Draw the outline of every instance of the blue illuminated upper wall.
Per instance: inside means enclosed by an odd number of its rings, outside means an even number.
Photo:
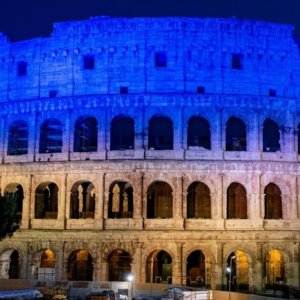
[[[97,17],[84,21],[70,22],[54,24],[53,34],[47,38],[39,38],[10,44],[4,35],[0,35],[0,101],[55,96],[63,96],[93,94],[120,94],[120,87],[128,87],[128,93],[194,93],[223,94],[244,94],[300,98],[300,60],[299,49],[293,37],[293,27],[289,25],[281,25],[258,21],[240,20],[234,19],[162,18],[122,18]],[[94,58],[94,68],[84,67],[84,59],[87,55]],[[157,55],[161,61],[157,64]]]

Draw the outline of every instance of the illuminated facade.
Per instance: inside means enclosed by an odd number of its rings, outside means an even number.
[[[231,266],[232,287],[241,290],[259,290],[278,282],[299,287],[300,217],[300,137],[300,57],[292,26],[234,19],[152,18],[115,19],[105,16],[84,21],[55,24],[51,37],[11,43],[2,35],[0,45],[0,94],[1,192],[16,194],[19,202],[18,210],[22,221],[21,231],[0,243],[0,277],[5,278],[23,278],[45,280],[68,280],[123,281],[132,272],[136,282],[175,283],[218,288],[229,283],[226,267]]]

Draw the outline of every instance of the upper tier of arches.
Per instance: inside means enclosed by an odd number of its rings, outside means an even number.
[[[106,157],[103,153],[108,152],[108,158],[139,158],[194,159],[249,159],[253,160],[266,159],[297,160],[297,154],[300,154],[300,123],[287,124],[275,114],[265,115],[259,118],[247,118],[246,114],[234,113],[225,115],[221,121],[214,116],[203,113],[192,112],[181,119],[179,114],[173,116],[170,112],[149,114],[145,117],[128,114],[117,113],[110,118],[90,112],[85,114],[63,117],[60,113],[41,117],[33,123],[31,118],[18,116],[12,119],[8,119],[3,127],[4,161],[31,161],[30,157],[37,160],[97,159]],[[227,154],[224,157],[220,156],[221,151]],[[141,155],[141,150],[146,152],[146,156]],[[186,156],[180,156],[180,152]]]

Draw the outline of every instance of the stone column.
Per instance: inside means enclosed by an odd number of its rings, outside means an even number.
[[[257,292],[261,292],[264,285],[263,270],[263,251],[262,246],[263,248],[263,243],[259,242],[258,244],[257,242],[256,255],[256,262],[257,263],[253,264],[253,289],[259,291]]]
[[[281,128],[280,143],[281,148],[281,152],[290,153],[295,152],[295,142],[293,133],[294,131],[292,127],[285,126]]]
[[[138,177],[137,182],[137,187],[134,191],[134,195],[133,200],[134,201],[133,216],[134,219],[142,219],[143,217],[143,183],[144,173],[142,172],[137,172]]]
[[[182,263],[182,248],[183,244],[181,243],[177,243],[176,252],[176,256],[174,260],[172,262],[172,284],[177,284],[181,285],[183,280],[182,277],[182,269],[181,271]]]
[[[131,271],[134,277],[133,282],[135,283],[139,283],[143,282],[141,280],[142,273],[141,275],[142,268],[144,268],[144,266],[142,266],[142,243],[136,243],[134,246],[135,250],[134,257],[133,255],[133,260],[131,268]]]
[[[65,266],[64,261],[64,248],[65,242],[58,242],[58,244],[56,250],[56,280],[62,280],[65,278],[63,278]]]
[[[247,133],[247,151],[254,152],[259,152],[259,141],[260,137],[258,123],[258,116],[257,111],[255,111],[250,119],[250,123],[248,123],[249,130],[248,128]]]
[[[177,220],[181,220],[183,219],[182,202],[182,191],[183,187],[182,178],[181,176],[177,176],[175,179],[175,191],[173,191],[173,219]]]
[[[99,228],[102,229],[104,225],[104,219],[107,219],[108,215],[108,206],[105,202],[109,197],[108,198],[109,193],[108,191],[104,191],[104,187],[105,173],[101,174],[100,172],[99,177],[99,179],[97,183],[97,189],[95,189],[99,192],[96,194],[95,216],[95,220],[97,220],[96,224],[99,224]]]
[[[21,225],[22,229],[26,229],[30,228],[31,218],[30,219],[30,214],[31,202],[33,201],[31,198],[32,179],[32,175],[28,175],[27,178],[27,184],[25,184],[24,189],[24,195],[22,211],[22,216]]]
[[[212,265],[212,270],[215,270],[212,272],[211,281],[211,285],[212,289],[215,288],[220,289],[223,283],[224,284],[226,282],[225,271],[223,264],[223,249],[224,243],[218,242],[217,243],[217,252],[216,261],[215,265]]]
[[[93,267],[94,271],[93,272],[93,279],[96,281],[101,281],[102,277],[101,278],[102,272],[102,249],[100,245],[98,244],[93,244],[93,257],[94,255]]]
[[[135,132],[134,145],[135,150],[143,150],[144,146],[143,136],[143,119],[144,111],[143,102],[143,98],[141,104],[139,104],[137,115],[138,117],[135,118]],[[141,96],[140,98],[142,98]]]
[[[220,115],[221,111],[219,109],[217,112],[216,110],[216,115],[212,123],[211,124],[211,150],[215,152],[215,151],[219,151],[218,152],[223,150],[222,145],[222,128],[220,122]]]
[[[66,203],[67,201],[66,196],[67,180],[67,175],[68,177],[67,173],[61,181],[58,198],[58,216],[57,220],[63,223],[65,223],[66,213]]]

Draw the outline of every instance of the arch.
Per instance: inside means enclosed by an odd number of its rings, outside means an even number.
[[[109,273],[108,278],[109,281],[128,281],[128,277],[131,273],[131,267],[132,259],[129,253],[121,249],[116,249],[109,255],[107,260]]]
[[[166,283],[171,284],[172,282],[172,259],[170,255],[166,251],[162,250],[156,250],[151,253],[148,257],[146,263],[146,282],[149,283]]]
[[[58,153],[62,152],[62,126],[61,122],[57,119],[51,118],[53,119],[48,119],[43,122],[40,128],[40,138],[39,149],[39,153]]]
[[[109,192],[108,214],[108,218],[132,218],[133,216],[133,189],[131,185],[127,182],[123,181],[115,181],[110,185]]]
[[[188,187],[187,194],[187,218],[211,218],[211,200],[210,191],[207,185],[201,182],[194,182]]]
[[[10,125],[8,134],[8,138],[7,155],[23,155],[28,153],[28,126],[26,122],[21,120],[17,120]]]
[[[201,117],[195,116],[193,116],[189,119],[188,124],[188,137],[187,139],[188,147],[199,147],[210,150],[211,148],[211,141],[210,126],[209,122],[205,119]]]
[[[271,183],[266,186],[264,190],[265,197],[265,219],[282,219],[283,216],[282,211],[282,202],[281,191],[279,187],[275,184]]]
[[[198,250],[196,250],[191,253],[190,254],[187,259],[186,269],[187,281],[187,285],[191,286],[204,287],[206,284],[206,268],[205,257],[202,251]]]
[[[247,292],[248,292],[249,288],[249,269],[250,271],[249,263],[247,255],[243,251],[239,250],[236,250],[230,254],[227,259],[227,265],[226,270],[227,282],[228,290]]]
[[[58,208],[58,187],[55,183],[51,182],[43,182],[36,188],[35,195],[35,218],[38,219],[55,219],[57,218]]]
[[[113,119],[111,123],[110,140],[110,150],[129,150],[134,149],[134,138],[135,134],[134,129],[134,122],[132,118],[125,116],[118,116]]]
[[[74,184],[71,189],[70,202],[70,218],[73,219],[90,218],[94,218],[95,212],[95,201],[96,203],[95,189],[94,185],[88,181],[81,181]]]
[[[168,183],[160,181],[152,182],[147,191],[147,218],[173,218],[173,201],[172,188]]]
[[[247,149],[247,144],[246,127],[245,123],[239,118],[234,117],[230,117],[227,122],[226,125],[226,151],[246,151]]]
[[[54,281],[56,276],[56,270],[55,268],[56,260],[54,252],[50,249],[49,248],[41,250],[40,250],[34,253],[31,264],[31,274],[34,279],[52,281]]]
[[[266,152],[273,152],[280,151],[280,134],[279,127],[276,122],[268,118],[264,121],[263,126],[263,151]]]
[[[16,279],[20,278],[20,258],[19,253],[17,250],[13,249],[7,249],[1,254],[0,259],[0,278],[5,279]]]
[[[84,249],[80,249],[82,250],[77,250],[71,253],[68,260],[67,267],[68,276],[68,280],[77,281],[92,281],[93,279],[93,260],[88,250]]]
[[[17,215],[21,220],[22,216],[23,206],[24,195],[23,186],[18,183],[10,183],[5,187],[4,192],[5,195],[9,195],[15,197],[17,206]]]
[[[227,218],[230,219],[247,219],[247,193],[245,187],[239,183],[235,182],[231,183],[227,190]]]
[[[153,148],[155,150],[173,150],[173,122],[168,118],[164,116],[155,116],[150,119],[149,123],[148,134],[148,147],[149,149]]]
[[[97,150],[98,138],[98,124],[97,120],[93,117],[81,117],[79,118],[78,118],[75,124],[74,141],[74,152],[96,152]]]
[[[285,264],[283,255],[280,250],[276,249],[272,249],[267,252],[265,258],[264,270],[266,281],[267,288],[268,287],[272,287],[276,284],[279,284],[285,281]]]

